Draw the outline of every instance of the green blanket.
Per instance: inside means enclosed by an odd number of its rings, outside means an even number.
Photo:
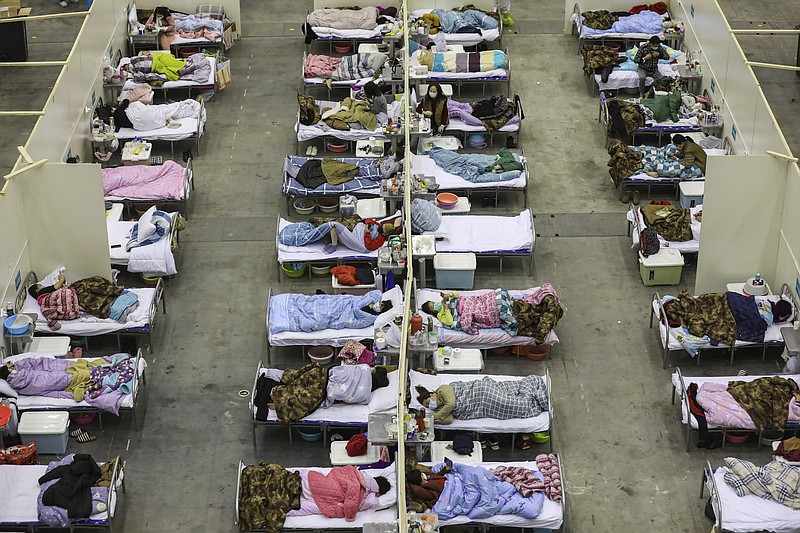
[[[342,102],[343,109],[332,115],[325,120],[340,121],[348,123],[353,123],[357,122],[362,124],[365,128],[371,131],[375,130],[378,124],[377,116],[369,109],[369,104],[365,101],[352,99],[347,97]]]
[[[165,75],[170,81],[177,81],[180,77],[178,73],[186,64],[186,62],[175,58],[172,54],[164,53],[154,54],[151,70],[153,72]]]
[[[322,172],[327,182],[332,185],[337,185],[348,182],[357,176],[359,172],[359,166],[328,158],[324,158],[321,163]]]
[[[504,171],[514,171],[516,170],[521,171],[524,169],[522,163],[521,163],[515,159],[513,153],[504,148],[499,151],[498,158],[491,166],[487,168],[487,172],[493,171],[495,167],[499,167]]]
[[[681,92],[675,91],[667,95],[660,95],[650,99],[645,98],[640,101],[641,105],[645,106],[653,111],[654,117],[657,122],[662,122],[668,120],[675,122],[679,121],[678,110],[681,104]]]
[[[641,209],[643,217],[647,225],[653,227],[665,240],[683,242],[691,240],[693,237],[691,229],[691,213],[689,209],[672,206],[654,205],[642,205]]]

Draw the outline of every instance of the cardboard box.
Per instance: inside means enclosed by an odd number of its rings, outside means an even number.
[[[0,0],[0,18],[9,18],[18,16],[21,7],[20,0]]]

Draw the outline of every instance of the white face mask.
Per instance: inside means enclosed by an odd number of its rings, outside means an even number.
[[[435,399],[433,398],[432,397],[429,401],[428,407],[431,409],[435,410],[436,409],[438,405]]]
[[[425,473],[421,473],[422,484],[423,483],[427,483],[427,482],[429,478]]]
[[[436,97],[437,99],[438,93],[437,91],[431,91],[428,94],[430,95],[428,96],[435,99]]]

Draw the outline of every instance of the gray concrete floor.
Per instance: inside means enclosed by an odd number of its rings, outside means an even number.
[[[197,188],[178,260],[180,274],[167,286],[168,314],[159,318],[154,354],[149,356],[148,387],[142,402],[142,429],[134,431],[129,417],[107,420],[96,442],[84,445],[71,441],[69,452],[89,452],[100,458],[120,454],[127,459],[128,493],[122,500],[116,531],[233,531],[236,463],[266,459],[288,466],[327,465],[327,453],[319,443],[289,442],[286,430],[258,430],[258,451],[252,450],[247,402],[237,391],[251,388],[256,364],[265,354],[264,312],[267,292],[311,291],[328,286],[328,279],[281,280],[276,276],[274,227],[278,216],[287,214],[279,192],[281,160],[294,149],[292,126],[295,120],[298,62],[303,46],[298,27],[311,1],[242,0],[244,38],[231,50],[234,83],[208,105],[207,135],[195,163]],[[550,281],[558,290],[567,312],[557,329],[560,340],[548,362],[532,362],[507,356],[493,357],[486,362],[486,373],[552,373],[556,414],[554,448],[564,456],[570,530],[576,533],[602,531],[700,532],[711,529],[697,492],[705,459],[717,464],[728,454],[765,462],[769,454],[751,444],[686,454],[678,407],[670,405],[670,370],[662,370],[658,340],[648,325],[648,306],[654,290],[642,286],[623,221],[625,206],[616,200],[607,173],[602,130],[596,121],[597,101],[588,95],[573,37],[558,34],[564,4],[554,0],[545,2],[515,1],[513,12],[520,32],[504,37],[514,63],[513,91],[521,96],[527,114],[521,144],[530,159],[532,178],[528,201],[538,220],[534,276],[526,276],[521,262],[509,260],[500,276],[494,262],[480,262],[475,286],[521,288]],[[691,375],[727,375],[743,367],[752,373],[775,371],[774,353],[763,365],[755,354],[741,353],[732,369],[722,357],[706,356],[701,367],[678,355],[669,361]],[[741,2],[725,2],[731,14],[756,20],[771,12],[776,20],[790,2]],[[512,213],[522,208],[520,197],[503,197],[499,209],[474,209],[476,213]],[[28,125],[0,130],[3,158]],[[276,350],[276,366],[300,367],[300,350]],[[500,452],[487,452],[487,458],[500,460],[532,457],[535,452],[513,452],[506,442]],[[694,286],[694,267],[685,267],[681,286],[662,288],[669,293]],[[787,78],[783,99],[798,88],[796,80]],[[102,352],[107,347],[93,343],[92,351]],[[783,120],[797,120],[788,113],[778,115]],[[790,122],[786,136],[797,129]]]

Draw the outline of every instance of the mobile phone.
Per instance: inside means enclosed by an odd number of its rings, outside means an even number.
[[[448,468],[452,468],[453,464],[452,460],[446,457],[445,456],[444,461],[445,463]]]
[[[114,244],[109,247],[113,249],[117,248],[121,248],[123,246],[120,244]]]

